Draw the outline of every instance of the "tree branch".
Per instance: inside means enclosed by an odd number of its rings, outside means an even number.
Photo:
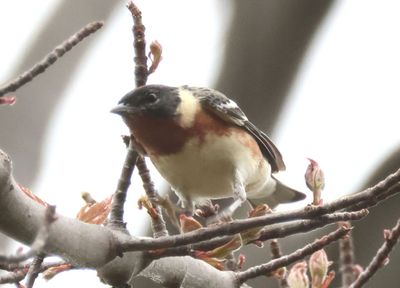
[[[107,226],[114,229],[120,229],[125,230],[126,225],[123,220],[124,206],[127,194],[127,191],[130,185],[130,180],[135,166],[137,161],[138,155],[133,146],[133,141],[129,141],[127,152],[125,159],[117,186],[116,191],[113,196],[112,205],[110,213],[109,221]]]
[[[151,279],[155,282],[167,287],[196,288],[219,288],[223,287],[230,288],[236,288],[240,287],[240,283],[238,282],[234,272],[230,271],[220,271],[203,261],[198,260],[188,256],[183,257],[168,257],[154,261],[139,275]],[[155,269],[157,270],[157,274],[154,273]]]
[[[278,225],[278,224],[269,226],[264,228],[261,232],[258,240],[263,241],[276,238],[282,238],[291,235],[308,232],[325,226],[329,224],[335,223],[339,221],[352,221],[359,220],[367,216],[369,212],[365,209],[353,212],[339,212],[331,214],[323,215],[315,219],[309,220],[303,220],[295,221]]]
[[[354,266],[354,256],[353,241],[352,236],[350,231],[348,237],[344,237],[339,240],[340,262],[340,268],[342,276],[342,287],[345,288],[349,287],[353,283],[355,279]],[[338,225],[343,225],[347,227],[351,227],[350,222],[345,222]]]
[[[0,266],[0,269],[8,271],[13,271],[10,273],[8,273],[0,277],[0,284],[13,283],[19,282],[23,280],[25,278],[29,271],[33,263],[29,264],[6,264],[5,266],[3,262]],[[45,263],[41,264],[38,270],[36,271],[40,272],[38,273],[43,272],[52,267],[58,266],[68,263],[63,261],[59,261],[57,262],[53,262]]]
[[[283,212],[268,214],[264,216],[240,220],[236,220],[229,223],[219,225],[200,229],[192,232],[155,239],[144,238],[122,242],[120,249],[123,251],[140,251],[157,249],[170,247],[174,247],[196,243],[225,235],[233,235],[247,230],[253,228],[278,222],[289,221],[294,219],[292,215],[300,215],[299,218],[310,217],[308,208],[300,210],[304,213],[298,213],[297,210],[292,212]],[[362,210],[357,212],[348,214],[350,212],[337,213],[318,217],[314,220],[304,221],[296,221],[293,223],[288,223],[284,226],[273,226],[265,228],[258,240],[264,241],[269,239],[278,238],[300,232],[312,231],[311,227],[321,227],[327,224],[345,219],[359,219],[366,216],[368,212],[367,210]],[[279,215],[276,217],[273,215]]]
[[[146,275],[164,275],[170,279],[182,281],[188,287],[191,279],[203,278],[199,283],[203,283],[207,280],[212,282],[214,286],[208,287],[239,287],[232,272],[222,272],[199,260],[188,257],[175,257],[173,266],[168,257],[153,261],[143,256],[145,254],[138,252],[131,252],[125,253],[123,258],[114,258],[121,253],[117,244],[127,242],[131,237],[118,231],[112,231],[105,227],[87,224],[76,220],[57,215],[57,220],[51,225],[49,233],[49,240],[45,248],[45,253],[59,255],[77,266],[92,268],[97,268],[101,278],[111,285],[126,283],[131,280],[146,268]],[[12,167],[10,159],[0,150],[0,200],[0,208],[3,217],[0,218],[0,230],[15,239],[29,245],[33,242],[41,224],[41,220],[44,216],[44,207],[38,204],[24,194],[16,183],[11,174]],[[186,268],[172,275],[170,268],[176,270],[178,263]],[[210,270],[213,277],[204,279],[204,272]],[[156,241],[164,238],[152,239]]]
[[[45,214],[42,225],[40,227],[34,241],[31,246],[31,249],[27,252],[16,255],[6,256],[0,255],[0,262],[7,263],[19,263],[24,261],[35,256],[35,255],[40,254],[43,250],[48,241],[50,225],[56,220],[55,215],[55,206],[48,205],[45,210]]]
[[[150,174],[144,159],[143,157],[139,156],[138,160],[136,164],[137,167],[142,180],[144,189],[148,198],[151,202],[157,214],[151,217],[151,221],[153,233],[154,238],[164,237],[169,235],[168,230],[167,232],[166,224],[163,218],[162,211],[159,206],[155,204],[155,199],[159,199],[158,194],[150,177]]]
[[[286,266],[296,261],[300,260],[309,255],[319,250],[349,233],[350,229],[342,227],[335,231],[323,237],[288,255],[272,260],[268,263],[253,267],[250,268],[242,272],[237,272],[236,275],[241,284],[248,280],[256,277],[264,275],[277,269],[281,267]]]
[[[316,219],[310,220],[304,220],[294,221],[287,223],[277,224],[261,229],[259,238],[255,240],[261,241],[265,241],[276,238],[283,238],[295,234],[308,232],[337,222],[338,221],[359,220],[368,215],[368,210],[363,210],[356,212],[340,212],[328,215],[322,216]],[[149,253],[156,259],[163,257],[191,255],[194,250],[208,251],[225,244],[231,240],[233,236],[224,236],[202,241],[167,249],[163,249],[161,253]],[[147,239],[151,242],[152,242],[152,239]]]
[[[37,277],[40,271],[41,266],[45,257],[45,254],[41,253],[35,257],[30,266],[26,277],[26,283],[25,287],[28,288],[32,288]]]
[[[99,267],[110,261],[120,253],[116,248],[116,237],[124,237],[121,233],[113,233],[108,229],[102,226],[87,224],[74,219],[68,218],[61,215],[57,215],[57,220],[50,226],[48,240],[44,249],[44,253],[59,255],[69,260],[74,264],[85,267]],[[12,164],[10,158],[0,149],[0,211],[2,211],[2,217],[0,217],[0,231],[18,241],[31,246],[42,224],[45,213],[45,208],[28,197],[22,192],[11,174],[12,170]]]
[[[26,277],[27,271],[21,270],[20,270],[16,272],[11,272],[4,275],[0,276],[0,284],[17,283],[21,281]]]
[[[145,51],[146,42],[145,39],[145,27],[142,22],[141,12],[135,4],[131,0],[127,6],[131,13],[134,21],[134,25],[132,29],[134,37],[134,43],[133,43],[135,54],[134,60],[135,66],[135,79],[136,87],[139,87],[145,85],[147,81],[148,74],[147,61],[147,57]]]
[[[363,286],[379,269],[385,266],[385,261],[388,261],[388,257],[390,253],[399,240],[400,234],[400,218],[395,227],[391,230],[386,230],[384,234],[385,238],[385,242],[384,243],[377,252],[375,256],[366,268],[352,284],[349,288],[359,288]]]
[[[147,65],[145,33],[145,27],[142,22],[141,12],[137,6],[131,0],[127,6],[132,15],[134,23],[132,30],[133,31],[134,43],[133,43],[135,55],[134,59],[135,67],[135,82],[137,88],[146,84],[149,73]],[[136,164],[143,183],[144,189],[148,198],[152,203],[157,215],[154,215],[151,219],[153,234],[155,238],[166,236],[168,236],[168,232],[166,228],[166,224],[163,218],[162,211],[155,203],[154,199],[159,198],[157,192],[151,179],[150,174],[145,161],[143,157],[139,156]],[[131,136],[131,143],[133,136]]]
[[[224,235],[233,235],[249,229],[272,224],[299,219],[305,219],[314,218],[343,209],[354,210],[355,208],[360,209],[368,208],[389,197],[400,192],[400,169],[390,175],[375,186],[353,195],[342,197],[330,203],[320,206],[309,206],[295,210],[286,212],[279,212],[265,215],[260,217],[238,220],[228,223],[202,229],[182,235],[173,236],[147,241],[147,239],[142,239],[138,241],[134,240],[121,243],[121,251],[133,251],[149,249],[155,249],[169,247],[174,247],[193,243]]]
[[[82,28],[61,44],[55,48],[39,62],[31,68],[20,75],[9,83],[4,86],[0,88],[0,98],[7,93],[15,91],[22,86],[28,82],[32,80],[38,75],[42,73],[49,67],[66,53],[83,40],[90,35],[95,32],[103,26],[103,22],[93,22],[88,24]]]
[[[270,250],[272,255],[272,259],[278,259],[282,257],[282,253],[280,245],[277,239],[273,239],[270,243]],[[281,288],[290,288],[287,282],[287,278],[286,280],[287,274],[286,269],[285,267],[281,267],[281,269],[284,269],[283,274],[280,279],[279,277],[277,280],[278,282],[278,286]]]

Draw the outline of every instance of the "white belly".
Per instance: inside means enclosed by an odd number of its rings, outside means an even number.
[[[168,181],[174,190],[183,196],[193,201],[197,201],[207,198],[211,199],[233,197],[234,175],[236,169],[249,196],[258,192],[263,188],[270,177],[270,166],[264,159],[261,154],[257,156],[255,161],[254,152],[246,146],[246,141],[253,140],[250,135],[244,137],[220,136],[211,135],[204,138],[201,143],[199,139],[193,139],[185,144],[184,148],[180,153],[163,156],[153,157],[150,155],[152,161],[159,171],[162,176]]]

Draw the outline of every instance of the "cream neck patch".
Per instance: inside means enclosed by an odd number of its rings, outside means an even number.
[[[177,113],[179,116],[179,124],[184,128],[189,128],[193,126],[195,120],[196,114],[199,108],[199,101],[190,91],[183,88],[179,88],[179,93],[181,100],[181,101],[177,109]]]

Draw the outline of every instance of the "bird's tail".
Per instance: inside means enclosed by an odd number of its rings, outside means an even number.
[[[271,208],[273,208],[280,204],[294,202],[302,200],[306,198],[305,194],[287,186],[277,179],[272,176],[275,181],[275,185],[276,185],[274,193],[262,198],[252,199],[248,199],[250,203],[254,206],[261,204],[267,204]]]

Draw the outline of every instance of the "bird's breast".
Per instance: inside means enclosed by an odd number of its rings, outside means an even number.
[[[174,118],[169,118],[157,117],[146,115],[140,115],[130,116],[124,119],[126,123],[137,140],[144,148],[149,155],[169,155],[174,154],[182,150],[186,143],[196,138],[200,143],[204,143],[205,139],[207,135],[226,136],[230,135],[233,129],[243,130],[235,127],[212,114],[206,112],[199,109],[195,115],[191,125],[187,126],[188,121],[184,115],[178,115]],[[254,141],[254,148],[258,148],[258,144]]]
[[[240,127],[230,124],[211,114],[203,113],[197,113],[192,127],[183,127],[179,123],[179,119],[165,119],[142,116],[136,117],[130,127],[137,140],[144,148],[159,172],[171,185],[179,193],[193,199],[206,198],[217,198],[232,197],[235,171],[238,171],[247,190],[259,190],[270,176],[269,164],[265,160],[255,139]]]
[[[252,150],[248,148],[248,139],[237,137],[236,132],[232,131],[230,135],[218,136],[214,134],[209,134],[202,139],[197,138],[193,138],[185,144],[182,150],[177,153],[163,156],[151,157],[151,159],[159,171],[170,184],[176,190],[181,194],[188,196],[193,199],[204,198],[221,198],[229,197],[233,196],[234,176],[237,169],[245,187],[255,186],[251,189],[259,189],[265,182],[267,175],[266,161],[262,157],[255,157]]]
[[[168,155],[176,153],[181,150],[190,137],[190,134],[181,127],[172,119],[160,118],[143,115],[138,115],[124,119],[137,141],[146,151],[150,155]]]

